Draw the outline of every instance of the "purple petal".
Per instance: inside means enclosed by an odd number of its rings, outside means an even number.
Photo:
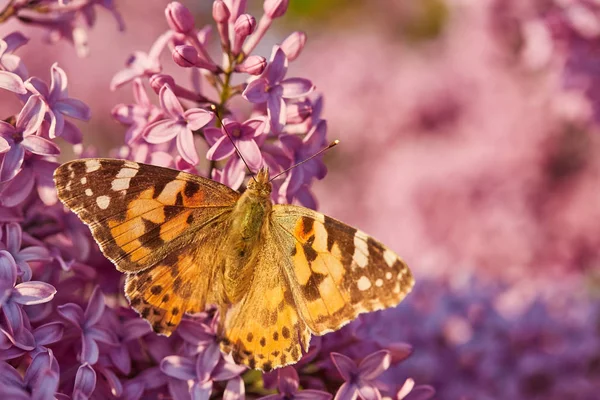
[[[0,136],[0,154],[5,153],[10,150],[10,145],[7,140]],[[9,125],[1,121],[0,122],[0,130],[2,126],[1,124],[2,124]]]
[[[328,126],[326,120],[320,120],[316,126],[311,130],[303,140],[305,144],[315,151],[319,150],[326,144],[326,139],[325,141]]]
[[[191,400],[205,400],[209,399],[212,392],[213,382],[209,380],[205,382],[195,382],[190,390]]]
[[[38,383],[33,389],[32,392],[31,400],[54,400],[56,392],[58,388],[59,380],[59,374],[56,372],[51,370],[47,370],[42,372],[39,378]]]
[[[163,120],[157,121],[147,126],[145,131],[144,136],[147,142],[153,144],[158,144],[167,142],[173,139],[177,135],[179,131],[177,128],[182,126],[176,121],[169,119],[167,120]]]
[[[62,322],[51,322],[38,327],[33,333],[37,345],[46,345],[54,343],[58,341],[62,338],[64,329]]]
[[[17,266],[15,261],[12,255],[8,251],[4,250],[0,250],[0,289],[5,289],[11,288],[15,285],[17,277]]]
[[[286,74],[287,70],[287,58],[284,52],[279,46],[275,46],[273,49],[270,62],[267,66],[263,74],[263,75],[268,81],[271,86],[276,84],[280,82]]]
[[[51,156],[60,154],[60,149],[57,145],[45,138],[38,136],[31,135],[24,138],[22,142],[22,146],[26,149],[35,154],[46,156]]]
[[[46,110],[46,106],[39,94],[30,96],[17,118],[16,129],[22,132],[23,136],[31,135],[37,132],[44,118]]]
[[[286,106],[284,100],[275,92],[270,92],[268,97],[267,104],[267,111],[272,131],[275,133],[279,133],[282,129],[286,122],[287,117],[286,114]]]
[[[12,254],[17,254],[21,248],[22,240],[22,230],[20,225],[13,222],[6,225],[6,234],[5,241],[7,250]]]
[[[13,207],[22,203],[31,192],[35,184],[35,180],[32,169],[27,168],[20,171],[17,176],[8,182],[1,193],[1,202],[4,207]]]
[[[196,377],[195,363],[190,359],[179,356],[173,356],[175,355],[166,357],[161,361],[160,366],[161,371],[168,376],[182,380],[186,380],[195,379]]]
[[[102,368],[98,371],[102,374],[106,381],[111,393],[116,397],[120,398],[123,391],[123,386],[121,382],[115,373],[111,370],[107,368]]]
[[[105,330],[105,328],[99,328],[95,327],[86,331],[86,335],[95,341],[111,345],[116,345],[118,342],[116,335],[112,332]]]
[[[204,134],[204,137],[207,142],[209,146],[213,146],[216,142],[219,139],[224,135],[221,129],[220,128],[212,127],[207,127],[203,129]]]
[[[313,193],[309,189],[308,185],[303,185],[294,193],[294,197],[298,200],[299,203],[305,207],[315,210],[319,207],[316,199]]]
[[[241,140],[237,142],[238,149],[252,170],[258,170],[262,165],[263,160],[262,155],[259,148],[257,144],[254,140]]]
[[[62,98],[66,93],[68,81],[66,74],[63,69],[58,66],[58,63],[55,62],[51,68],[51,78],[50,91],[48,101],[53,102]]]
[[[2,40],[6,41],[6,52],[12,52],[22,46],[28,43],[29,39],[19,31],[15,31],[5,36]]]
[[[123,325],[124,334],[123,341],[127,341],[139,338],[147,334],[152,331],[150,327],[146,321],[142,319],[138,318],[126,321]],[[181,329],[178,329],[178,333],[180,333]]]
[[[176,96],[169,85],[165,84],[161,89],[159,94],[160,102],[162,109],[170,116],[175,119],[176,119],[184,115],[184,110]]]
[[[239,376],[235,378],[230,380],[229,380],[224,391],[223,396],[223,400],[241,400],[245,399],[245,386],[243,380]]]
[[[23,321],[23,315],[20,307],[18,304],[9,301],[2,306],[2,310],[4,314],[5,319],[8,325],[8,333],[12,335],[15,343],[20,342],[16,336],[17,333],[25,329]],[[28,347],[27,343],[24,344]]]
[[[4,121],[0,121],[0,135],[10,138],[14,135],[18,133],[17,132],[16,128],[12,125]],[[4,142],[5,141],[7,140],[3,138]],[[11,142],[12,144],[12,139]]]
[[[131,358],[128,349],[124,344],[120,346],[116,346],[113,350],[110,351],[109,356],[112,363],[122,374],[127,375],[131,372]]]
[[[343,379],[346,381],[350,380],[353,373],[357,371],[357,366],[355,362],[348,357],[340,353],[332,352],[330,355],[333,362]]]
[[[215,381],[226,381],[238,376],[246,371],[246,367],[242,365],[239,365],[228,362],[222,358],[221,358],[211,374],[211,379]]]
[[[0,71],[0,89],[5,89],[12,92],[23,95],[27,93],[27,89],[26,89],[23,81],[20,76],[14,73],[6,71]]]
[[[84,333],[82,336],[82,341],[80,357],[80,361],[88,363],[92,365],[98,361],[99,353],[99,349],[97,344],[93,338],[88,335]]]
[[[329,393],[323,391],[310,389],[308,390],[304,390],[299,392],[295,394],[294,399],[297,400],[312,400],[310,399],[319,400],[330,400],[333,396]]]
[[[193,133],[186,127],[179,125],[180,131],[177,136],[177,140],[176,143],[178,152],[182,157],[185,161],[193,165],[197,165],[199,161],[199,157],[196,150]]]
[[[341,385],[336,394],[334,400],[356,400],[358,397],[358,390],[356,386],[347,382],[346,382]]]
[[[190,389],[186,381],[174,380],[169,380],[168,384],[168,388],[170,396],[175,400],[190,400],[191,398],[190,393]]]
[[[34,94],[39,94],[42,98],[47,99],[49,98],[49,91],[46,83],[42,80],[36,77],[31,77],[24,82],[26,89],[30,91]]]
[[[207,159],[216,161],[224,159],[230,156],[236,152],[231,141],[227,136],[221,136],[215,143],[207,152],[206,157]]]
[[[47,112],[50,117],[50,126],[48,130],[48,134],[51,139],[55,138],[62,135],[64,128],[65,123],[63,115],[59,112],[55,112],[51,110]]]
[[[390,367],[391,360],[391,356],[389,351],[385,350],[380,350],[368,356],[362,360],[358,368],[359,373],[361,378],[367,380],[374,380],[382,373]]]
[[[187,122],[188,128],[193,131],[202,128],[213,120],[214,114],[205,110],[197,108],[188,109],[188,110],[183,113],[184,117]]]
[[[53,110],[57,111],[67,116],[81,120],[88,121],[91,117],[91,110],[86,104],[79,100],[71,98],[67,98],[61,100],[57,102],[52,106]]]
[[[13,294],[13,300],[19,304],[28,305],[41,304],[49,301],[53,298],[57,291],[53,286],[47,283],[39,281],[31,281],[27,282],[24,282],[17,285]]]
[[[0,387],[20,387],[24,386],[23,379],[20,373],[13,367],[9,364],[4,362],[0,362]]]
[[[373,386],[369,384],[363,384],[358,387],[358,391],[361,398],[365,400],[381,400],[381,395],[378,389]]]
[[[143,383],[134,381],[128,381],[124,386],[123,393],[121,398],[124,400],[137,400],[141,399],[145,389]]]
[[[9,151],[4,154],[4,158],[0,167],[0,182],[5,182],[15,177],[21,170],[25,154],[25,150],[23,146],[19,144],[16,144],[11,147]]]
[[[261,135],[266,132],[267,124],[267,120],[263,116],[258,118],[253,118],[246,121],[241,125],[242,137],[244,137],[247,135],[255,138],[256,137]]]
[[[245,99],[252,103],[259,104],[265,103],[268,99],[268,83],[264,78],[259,78],[250,82],[245,89],[242,94]]]
[[[72,303],[66,303],[68,304],[61,305],[57,307],[57,312],[64,318],[70,322],[77,327],[80,327],[84,322],[84,313],[80,306],[76,304]]]
[[[89,398],[92,394],[96,386],[96,373],[92,367],[87,363],[85,363],[79,367],[75,379],[74,388],[73,392],[77,394],[78,398]]]
[[[86,327],[89,327],[97,323],[100,319],[104,311],[105,307],[105,303],[104,296],[99,286],[96,286],[90,297],[84,314],[85,324]]]
[[[280,85],[283,88],[282,97],[287,98],[295,98],[305,96],[307,95],[315,89],[315,87],[311,81],[307,79],[301,78],[290,78],[281,82]]]
[[[200,353],[197,359],[196,366],[196,372],[197,378],[200,382],[204,382],[209,380],[211,374],[217,365],[221,357],[219,346],[214,343],[210,345]]]
[[[40,384],[39,380],[41,379],[42,375],[45,371],[49,371],[58,372],[58,365],[56,359],[55,359],[51,350],[41,352],[34,357],[25,374],[24,379],[25,384],[31,387],[35,387]]]
[[[435,395],[436,391],[432,386],[426,385],[420,385],[413,388],[407,395],[403,397],[399,397],[399,399],[406,400],[428,400],[432,399]]]
[[[49,252],[46,248],[39,246],[32,246],[23,249],[18,252],[17,257],[18,261],[49,261],[52,259]]]
[[[67,120],[64,120],[64,124],[61,136],[64,140],[71,144],[81,144],[83,136],[81,130],[74,124]],[[45,121],[42,125],[42,130],[46,123]]]
[[[292,396],[298,391],[299,379],[297,371],[292,367],[286,367],[278,370],[278,375],[279,391],[280,393]]]
[[[196,346],[206,344],[214,340],[214,336],[210,333],[209,329],[206,325],[190,320],[185,319],[181,321],[181,322],[176,332],[187,342],[191,344]]]

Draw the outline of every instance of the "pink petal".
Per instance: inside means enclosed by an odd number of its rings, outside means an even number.
[[[381,395],[378,389],[373,386],[369,385],[362,385],[358,387],[358,392],[361,398],[365,400],[381,400]]]
[[[55,144],[49,140],[39,136],[32,136],[26,136],[22,142],[22,146],[24,147],[32,153],[40,155],[48,155],[46,156],[56,155],[60,154],[60,148]]]
[[[245,397],[245,386],[243,380],[239,377],[235,377],[227,382],[225,390],[223,394],[223,400],[243,400]]]
[[[4,71],[0,71],[0,88],[19,94],[26,94],[27,92],[26,88],[25,88],[23,80],[17,74],[10,72]]]
[[[179,130],[177,127],[182,127],[178,122],[168,119],[170,120],[161,120],[148,125],[145,131],[144,136],[147,142],[153,144],[158,144],[167,142],[173,139],[178,134]]]
[[[184,112],[184,117],[187,122],[188,128],[193,131],[200,129],[209,123],[213,120],[214,114],[205,110],[197,108],[193,108],[188,110]]]
[[[59,112],[55,112],[51,110],[48,113],[51,121],[50,126],[48,132],[49,137],[52,139],[62,135],[64,128],[65,123],[63,115]]]
[[[213,146],[207,151],[206,158],[210,160],[214,160],[216,161],[224,159],[232,155],[235,151],[230,139],[226,136],[221,136]]]
[[[176,96],[168,84],[165,84],[161,89],[159,95],[161,107],[168,113],[168,115],[175,119],[179,118],[184,114],[184,110]]]
[[[199,157],[196,150],[193,134],[190,130],[185,127],[178,125],[180,128],[177,137],[177,146],[178,152],[184,160],[193,165],[197,165],[199,161]]]
[[[374,380],[382,373],[390,367],[391,360],[391,356],[389,351],[385,350],[380,350],[364,358],[361,362],[358,368],[361,378],[368,380]]]
[[[284,53],[282,49],[278,46],[274,46],[271,57],[271,61],[267,66],[263,74],[271,86],[276,84],[280,82],[286,74],[287,70],[287,58]]]
[[[113,77],[110,83],[110,90],[113,91],[127,83],[142,75],[139,70],[132,68],[126,68],[116,73]]]
[[[63,69],[58,66],[58,63],[55,62],[51,68],[51,78],[50,91],[48,101],[52,102],[67,96],[67,88],[68,80],[66,74]]]
[[[41,304],[50,301],[56,293],[56,289],[51,285],[47,283],[39,281],[22,282],[16,286],[13,296],[14,301],[20,304],[29,305]]]
[[[37,132],[44,118],[46,110],[46,106],[39,94],[30,96],[17,118],[16,128],[22,132],[23,136],[33,135]]]
[[[40,79],[36,77],[31,77],[24,82],[26,89],[30,91],[34,94],[38,94],[43,98],[47,100],[49,97],[49,91],[47,86],[45,82]]]
[[[250,82],[245,89],[242,94],[245,99],[252,103],[259,104],[265,103],[268,99],[268,82],[263,78],[259,78]]]
[[[240,152],[252,170],[258,170],[262,165],[262,155],[259,148],[257,144],[254,140],[241,140],[236,143]]]
[[[311,81],[303,78],[290,78],[281,82],[280,85],[283,88],[282,97],[287,98],[295,98],[305,96],[312,92],[315,88]]]
[[[210,146],[213,146],[217,141],[219,139],[223,136],[223,132],[220,128],[212,127],[208,127],[203,129],[204,137],[205,139]]]

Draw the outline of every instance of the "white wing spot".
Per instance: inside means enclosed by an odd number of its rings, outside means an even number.
[[[387,249],[384,252],[383,256],[386,263],[389,267],[392,267],[395,263],[397,259],[397,256],[391,250]]]
[[[116,176],[116,178],[132,178],[137,174],[138,170],[139,169],[126,168],[122,168],[118,173]]]
[[[386,279],[388,279],[388,280],[392,278],[392,273],[388,271],[385,275]]]
[[[366,276],[362,276],[357,282],[358,289],[361,291],[365,291],[369,289],[372,285],[371,286],[371,282]]]
[[[90,159],[92,160],[88,160],[85,162],[86,168],[86,172],[89,173],[97,170],[100,169],[101,166],[99,161],[94,159]]]
[[[120,191],[128,189],[129,187],[130,182],[131,178],[123,178],[119,179],[116,179],[112,181],[111,186],[113,191]]]
[[[376,286],[379,287],[383,286],[383,280],[381,279],[377,279],[375,283]]]
[[[357,231],[354,237],[354,241],[355,249],[353,259],[359,267],[363,268],[367,266],[368,262],[368,257],[369,251],[368,246],[366,241],[362,240],[359,234],[359,231]]]
[[[80,181],[82,185],[85,185],[87,182],[87,177],[82,177]]]
[[[85,194],[88,196],[92,196],[93,195],[93,191],[92,190],[88,188],[88,189],[85,190]]]
[[[97,197],[96,202],[99,208],[103,209],[103,210],[107,209],[110,203],[110,197],[104,195],[102,196]]]
[[[393,290],[393,293],[400,293],[400,286],[398,285],[396,285]]]
[[[124,164],[125,167],[130,168],[137,170],[140,168],[139,164],[135,162],[129,161],[125,161]]]

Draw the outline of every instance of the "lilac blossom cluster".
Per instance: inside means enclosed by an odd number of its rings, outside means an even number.
[[[13,399],[146,399],[171,397],[175,399],[242,398],[317,399],[396,399],[425,400],[433,397],[433,389],[395,372],[412,351],[403,341],[387,341],[359,334],[368,329],[361,318],[335,333],[313,339],[308,354],[296,365],[265,374],[237,365],[219,350],[215,314],[212,310],[185,319],[170,338],[155,335],[147,323],[129,308],[123,294],[123,277],[100,252],[86,227],[57,201],[52,175],[60,152],[58,137],[72,145],[78,156],[94,156],[94,150],[82,147],[82,133],[70,119],[89,120],[91,111],[82,101],[69,97],[67,75],[57,63],[51,67],[49,81],[30,75],[16,51],[29,40],[21,32],[12,32],[0,40],[0,91],[21,104],[21,112],[0,122],[0,395]],[[115,106],[112,116],[127,127],[124,146],[115,152],[121,157],[198,173],[198,168],[205,170],[203,174],[238,190],[248,174],[232,145],[233,141],[253,171],[266,165],[274,174],[326,147],[326,121],[321,119],[322,97],[313,95],[314,86],[308,79],[286,77],[288,63],[299,57],[307,38],[303,33],[295,32],[273,49],[269,60],[252,53],[275,19],[286,13],[287,0],[266,0],[260,21],[245,12],[245,0],[215,0],[213,14],[222,51],[222,63],[216,63],[208,50],[211,27],[196,28],[190,11],[177,1],[169,4],[164,12],[170,29],[159,37],[148,53],[136,52],[112,81],[113,89],[131,83],[136,103]],[[284,174],[275,186],[274,200],[317,206],[310,189],[313,180],[323,178],[327,172],[320,156]],[[114,11],[112,1],[34,2],[47,7],[63,37],[73,39],[72,18],[88,16],[96,2]],[[169,49],[174,63],[190,72],[192,90],[176,82],[174,77],[162,73],[160,54]],[[26,23],[33,20],[20,13],[34,3],[13,1],[10,12]],[[231,98],[244,98],[248,106],[245,111],[230,109]],[[159,97],[156,105],[144,89],[147,84]],[[197,149],[205,142],[207,161],[203,163]],[[386,314],[379,313],[381,324]]]

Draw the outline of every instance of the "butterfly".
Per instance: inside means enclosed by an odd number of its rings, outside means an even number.
[[[363,313],[395,306],[408,294],[415,282],[406,264],[392,251],[373,238],[346,224],[310,209],[289,204],[272,204],[269,172],[263,168],[249,180],[246,190],[241,194],[218,182],[181,171],[123,160],[94,158],[71,161],[60,166],[54,176],[60,200],[87,224],[104,255],[113,262],[118,270],[126,274],[125,293],[132,307],[150,323],[155,332],[169,336],[177,327],[185,313],[194,314],[214,304],[220,312],[219,331],[221,351],[231,354],[236,362],[265,371],[297,362],[308,349],[311,334],[322,335],[340,328]]]

